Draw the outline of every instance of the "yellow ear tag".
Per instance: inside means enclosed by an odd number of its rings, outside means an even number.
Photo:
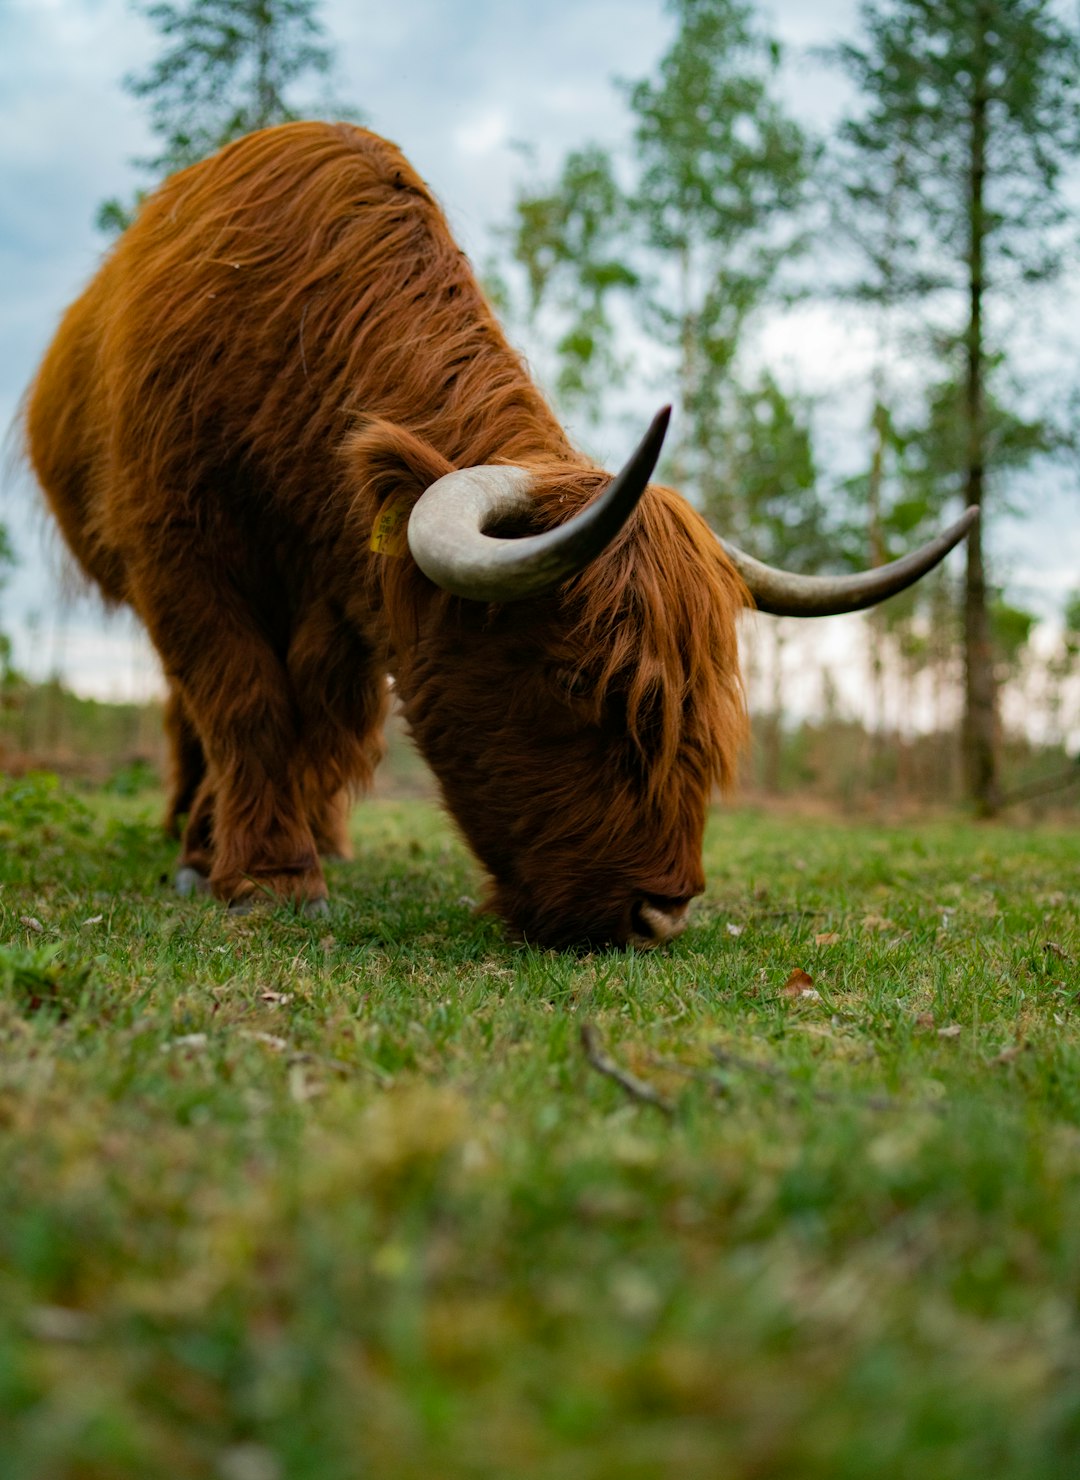
[[[405,555],[407,548],[407,525],[414,501],[407,496],[401,495],[392,500],[381,509],[375,521],[368,547],[375,553],[397,557]]]

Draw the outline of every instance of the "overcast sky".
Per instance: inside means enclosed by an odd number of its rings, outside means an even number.
[[[326,0],[322,14],[339,56],[334,92],[365,111],[369,125],[398,142],[439,196],[465,249],[481,262],[489,249],[491,227],[504,220],[524,167],[515,142],[535,146],[539,171],[550,175],[567,149],[592,139],[613,144],[626,135],[626,113],[611,78],[648,75],[671,37],[671,21],[660,0],[401,0],[375,5],[359,0]],[[108,195],[128,196],[139,179],[128,161],[151,148],[141,109],[119,86],[125,72],[141,69],[156,52],[156,36],[125,0],[0,0],[0,424],[7,425],[64,308],[91,275],[105,243],[92,224],[97,205]],[[34,501],[24,481],[14,479],[0,513],[15,537],[23,566],[0,602],[0,623],[15,634],[20,661],[34,667],[60,660],[80,687],[117,692],[146,675],[143,659],[132,659],[126,630],[104,627],[84,610],[65,618],[66,646],[62,652],[48,635],[57,625],[55,588],[30,511]],[[845,96],[842,83],[808,55],[806,49],[853,33],[855,0],[773,0],[762,16],[789,49],[783,101],[805,124],[824,129]],[[810,346],[806,319],[794,330],[777,330],[777,351],[799,379],[820,363],[820,383],[801,388],[825,393],[859,375],[867,345],[848,323],[818,317]],[[1016,529],[1010,564],[1022,587],[1055,590],[1080,581],[1080,533],[1075,494],[1056,490],[1046,499],[1058,523],[1049,555],[1039,555],[1033,528]],[[27,619],[37,616],[44,635],[28,646]]]

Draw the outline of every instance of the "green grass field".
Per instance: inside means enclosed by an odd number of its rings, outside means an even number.
[[[688,934],[663,954],[555,955],[517,947],[470,908],[478,877],[444,819],[426,803],[378,801],[356,812],[357,862],[332,868],[332,918],[311,924],[283,912],[239,919],[169,894],[172,851],[154,828],[154,798],[78,797],[33,778],[0,786],[0,1477],[4,1480],[298,1480],[634,1477],[908,1477],[933,1480],[1080,1475],[1080,843],[1072,833],[933,823],[892,828],[717,812],[706,843],[710,886]]]

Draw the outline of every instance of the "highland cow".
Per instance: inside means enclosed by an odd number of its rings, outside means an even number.
[[[235,910],[262,894],[318,910],[327,896],[320,855],[347,855],[346,806],[378,764],[390,674],[413,736],[437,778],[447,807],[490,878],[489,904],[519,933],[542,944],[658,942],[677,934],[704,883],[700,848],[710,794],[731,782],[745,727],[735,623],[744,607],[805,614],[865,607],[916,579],[962,536],[966,521],[903,563],[839,581],[777,573],[723,544],[682,496],[649,482],[667,418],[663,414],[615,480],[575,449],[500,329],[433,196],[393,145],[356,126],[301,123],[260,131],[172,177],[150,198],[65,318],[30,391],[26,415],[30,459],[71,552],[108,602],[129,604],[144,622],[165,667],[173,767],[169,822],[182,833],[178,888],[207,889]]]

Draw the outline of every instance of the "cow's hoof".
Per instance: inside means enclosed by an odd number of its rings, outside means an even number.
[[[329,904],[327,898],[318,898],[305,901],[302,907],[302,913],[306,918],[319,919],[329,916],[330,912]]]
[[[227,910],[227,914],[232,917],[239,917],[251,914],[254,910],[256,901],[252,895],[230,901]]]
[[[174,887],[177,894],[185,898],[210,893],[210,883],[208,877],[195,868],[189,865],[179,867],[174,880]]]

